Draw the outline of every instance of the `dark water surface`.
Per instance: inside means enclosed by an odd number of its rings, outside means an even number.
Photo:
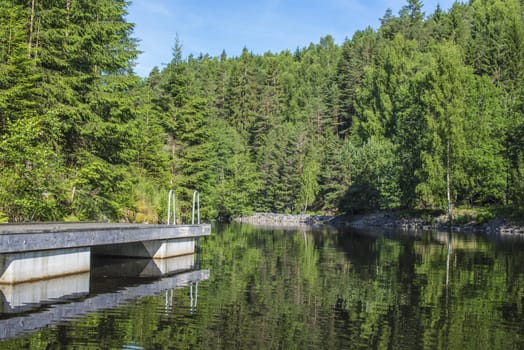
[[[203,240],[199,264],[193,271],[159,277],[142,273],[147,270],[146,261],[116,262],[94,261],[95,269],[83,280],[67,280],[60,283],[74,287],[66,299],[31,305],[5,302],[0,316],[0,328],[20,321],[20,332],[1,330],[0,349],[329,349],[524,349],[524,244],[522,240],[493,238],[477,235],[434,233],[396,233],[317,231],[268,229],[231,225],[213,228],[213,235]],[[29,322],[46,319],[32,329],[21,331]],[[2,290],[13,300],[12,292]],[[142,277],[132,277],[132,270]]]

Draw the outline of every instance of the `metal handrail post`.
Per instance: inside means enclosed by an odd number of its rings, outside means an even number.
[[[198,220],[197,224],[200,224],[200,206],[199,193],[198,191],[194,191],[193,196],[192,215],[192,223],[194,226],[195,222],[195,204],[197,204],[197,210]]]
[[[173,213],[172,211],[173,219],[173,224],[176,225],[176,196],[174,190],[170,190],[168,193],[168,203],[167,218],[167,222],[168,226],[171,222],[170,223],[171,213],[171,203],[173,203]]]

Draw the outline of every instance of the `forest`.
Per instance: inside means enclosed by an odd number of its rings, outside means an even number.
[[[255,55],[246,46],[239,57],[201,55],[184,57],[183,38],[165,38],[174,50],[171,61],[163,67],[153,69],[147,78],[138,77],[132,69],[139,53],[137,39],[133,37],[133,24],[126,20],[128,0],[0,0],[0,222],[86,220],[157,223],[165,220],[168,189],[175,189],[181,220],[188,218],[194,189],[200,192],[204,220],[225,220],[254,212],[350,214],[382,210],[501,206],[518,210],[524,204],[524,0],[474,0],[424,14],[421,0],[408,0],[396,15],[387,9],[378,29],[362,28],[338,46],[329,34],[306,47]]]

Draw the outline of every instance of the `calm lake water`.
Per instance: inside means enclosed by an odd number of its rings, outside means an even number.
[[[0,349],[364,349],[524,349],[524,244],[522,240],[493,238],[468,234],[424,233],[415,234],[320,230],[316,231],[253,228],[249,226],[228,225],[214,228],[212,236],[203,239],[201,254],[194,271],[158,277],[148,273],[147,261],[95,260],[91,274],[71,280],[58,281],[57,285],[67,285],[72,289],[66,298],[25,305],[22,301],[8,303],[16,292],[3,290],[4,306],[0,318],[0,328],[18,324],[10,333],[4,328]],[[184,261],[171,264],[171,269],[184,268]]]

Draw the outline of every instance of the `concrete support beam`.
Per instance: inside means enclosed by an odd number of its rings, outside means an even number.
[[[163,259],[195,253],[195,240],[192,238],[184,238],[182,239],[164,240],[137,242],[127,244],[111,245],[93,247],[93,255],[117,256],[120,257],[145,258]]]
[[[83,272],[88,272],[90,269],[90,247],[84,247],[82,248],[60,249],[30,252],[16,253],[0,254],[0,284],[14,284],[47,279],[55,277],[77,274]]]

